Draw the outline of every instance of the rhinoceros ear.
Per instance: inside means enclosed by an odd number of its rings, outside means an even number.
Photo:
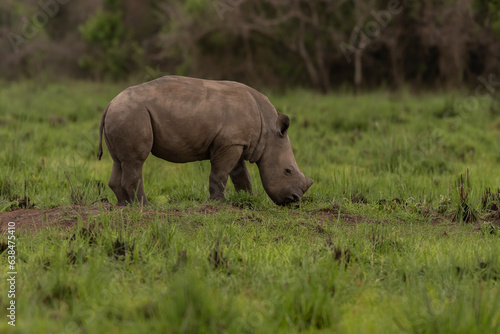
[[[289,127],[290,123],[289,117],[287,115],[280,113],[278,113],[277,125],[277,129],[278,129],[281,136],[284,136]]]

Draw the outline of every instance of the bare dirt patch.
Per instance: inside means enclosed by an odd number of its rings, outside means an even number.
[[[17,209],[12,211],[0,213],[0,235],[6,232],[8,222],[15,222],[17,231],[38,231],[44,229],[60,228],[58,229],[68,230],[75,227],[79,220],[87,224],[92,217],[97,217],[103,213],[110,212],[117,212],[129,210],[126,208],[120,207],[107,203],[103,203],[100,205],[78,205],[64,206],[47,209]],[[197,208],[184,211],[174,210],[137,209],[141,211],[141,219],[138,221],[134,219],[133,224],[144,224],[152,221],[155,217],[162,216],[175,216],[179,217],[183,215],[193,213],[210,215],[217,214],[228,207],[234,210],[240,210],[239,208],[231,206],[220,206],[204,204]],[[341,213],[334,209],[322,209],[308,213],[315,218],[316,223],[313,227],[321,229],[321,226],[330,221],[337,221],[340,217],[340,221],[349,224],[356,224],[376,221],[359,216]],[[262,222],[262,218],[253,215],[242,217],[240,220],[255,222]],[[125,217],[126,222],[129,219]]]
[[[65,229],[69,228],[75,225],[80,217],[84,220],[88,219],[88,216],[92,214],[97,215],[99,212],[99,208],[90,206],[73,205],[73,206],[58,207],[49,209],[17,209],[12,211],[0,213],[0,233],[4,233],[6,231],[8,222],[15,222],[17,231],[36,231],[45,228],[52,228],[57,227]]]
[[[77,226],[78,222],[90,223],[104,213],[116,213],[117,217],[121,217],[121,223],[140,225],[147,224],[159,217],[179,217],[189,214],[198,214],[213,215],[218,214],[228,209],[238,211],[242,210],[236,206],[203,204],[196,208],[188,209],[184,211],[174,210],[159,210],[144,208],[131,209],[117,206],[107,203],[89,205],[78,205],[64,206],[47,209],[17,209],[12,211],[0,213],[0,236],[7,232],[8,222],[16,222],[16,231],[36,231],[57,228],[65,230],[69,230]],[[353,226],[358,224],[383,222],[388,220],[379,221],[359,215],[352,215],[337,207],[309,211],[305,213],[311,218],[311,223],[302,223],[307,225],[321,233],[331,221]],[[253,213],[249,215],[247,214],[236,220],[241,224],[252,223],[262,223],[264,219]],[[500,220],[500,213],[490,214],[490,220],[494,220],[496,226]],[[438,222],[443,222],[443,217],[438,217],[442,219],[433,220],[430,224],[434,225]],[[135,215],[138,211],[140,215],[140,219]],[[129,217],[133,214],[134,218]]]
[[[220,209],[219,207],[213,205],[207,204],[203,204],[205,205],[200,205],[200,207],[196,210],[198,213],[211,214],[217,213]]]
[[[48,209],[17,209],[12,211],[0,213],[0,235],[6,232],[8,222],[16,222],[16,231],[38,231],[42,229],[60,228],[66,230],[75,227],[79,220],[84,222],[88,222],[90,216],[98,216],[104,212],[108,212],[113,211],[117,212],[125,209],[122,207],[117,207],[111,204],[103,203],[102,206],[94,205],[77,205],[57,207]],[[161,211],[150,209],[141,209],[142,213],[143,221],[151,221],[157,214],[168,216],[181,216],[183,213],[177,210]]]

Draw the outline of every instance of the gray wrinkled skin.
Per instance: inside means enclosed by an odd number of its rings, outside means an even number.
[[[145,205],[149,204],[143,188],[142,169],[144,162],[150,153],[169,162],[182,163],[209,159],[211,163],[209,182],[210,199],[225,201],[224,192],[229,175],[237,191],[253,191],[245,160],[257,164],[265,191],[276,204],[282,205],[298,201],[314,182],[302,173],[296,163],[287,133],[290,118],[277,112],[266,96],[247,86],[236,82],[206,80],[174,76],[166,76],[143,84],[127,88],[111,101],[104,112],[100,123],[99,160],[102,155],[102,141],[103,135],[113,161],[112,172],[108,183],[118,199],[117,205],[124,205],[136,201]]]

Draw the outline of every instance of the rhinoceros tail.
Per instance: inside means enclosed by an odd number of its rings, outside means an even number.
[[[100,161],[103,154],[102,145],[103,134],[105,122],[105,117],[109,107],[109,104],[108,104],[103,113],[100,124],[99,133],[99,143],[97,157]]]

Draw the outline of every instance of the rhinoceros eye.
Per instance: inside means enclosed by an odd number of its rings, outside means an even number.
[[[284,170],[286,175],[291,175],[292,174],[292,170],[288,168],[287,168]]]

